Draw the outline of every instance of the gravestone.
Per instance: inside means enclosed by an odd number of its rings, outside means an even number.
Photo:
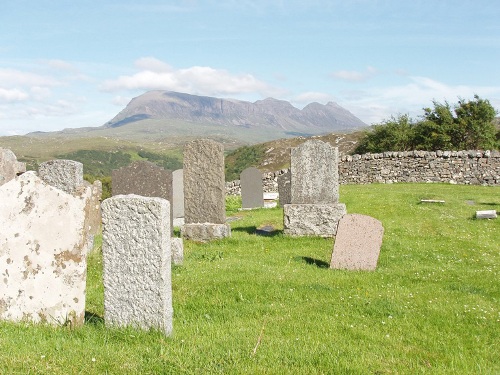
[[[149,161],[136,161],[127,166],[112,171],[112,196],[132,194],[147,197],[157,197],[165,199],[172,203],[173,198],[172,179],[172,171],[164,169]],[[173,217],[171,211],[170,217],[172,223]],[[169,226],[171,227],[173,231],[173,226]]]
[[[242,208],[245,209],[260,208],[264,206],[263,190],[262,181],[262,174],[256,167],[250,167],[243,170],[240,175],[241,196],[242,200]]]
[[[105,324],[115,326],[133,326],[144,329],[155,328],[168,335],[172,332],[173,311],[172,302],[171,267],[170,203],[166,199],[131,195],[117,195],[102,201],[103,231],[102,250],[103,254],[104,314]]]
[[[8,149],[0,148],[0,186],[6,183],[14,178],[19,174],[26,172],[26,164],[22,162],[17,161],[17,157],[15,155],[12,151]]]
[[[66,192],[74,195],[78,188],[84,184],[83,175],[83,164],[79,162],[71,160],[55,159],[39,164],[38,174],[40,178],[48,184]]]
[[[375,270],[377,265],[379,255],[383,237],[384,229],[381,222],[373,217],[357,214],[347,214],[339,222],[338,228],[331,260],[330,268],[336,269],[359,270]]]
[[[86,201],[85,210],[85,225],[88,236],[89,252],[92,248],[93,238],[100,232],[101,222],[100,202],[102,197],[102,183],[98,179],[91,184],[83,179],[83,164],[72,160],[57,159],[49,161],[40,164],[38,174],[44,182],[65,192],[84,199]]]
[[[345,205],[339,202],[338,149],[333,147],[329,144],[318,140],[310,140],[291,150],[291,204],[284,204],[284,234],[292,236],[314,236],[331,237],[335,236],[340,218],[347,213]]]
[[[172,204],[173,216],[174,219],[183,218],[184,216],[184,194],[183,173],[183,169],[179,169],[172,172],[172,177],[173,183],[172,181],[173,200]]]
[[[280,207],[284,207],[285,204],[290,204],[291,202],[291,175],[290,171],[287,171],[277,177],[278,188],[279,198],[279,203]]]
[[[185,145],[183,166],[184,180],[184,215],[185,223],[181,229],[182,237],[197,241],[207,241],[230,236],[230,227],[226,224],[225,203],[224,158],[224,151],[222,145],[212,140],[197,140],[189,142]]]
[[[73,326],[84,324],[85,306],[87,236],[85,228],[85,199],[71,195],[47,184],[32,172],[27,172],[0,186],[0,226],[2,233],[0,237],[0,266],[2,282],[0,282],[0,319],[16,321],[44,322],[55,325],[69,324]]]
[[[182,265],[183,261],[183,242],[182,238],[171,238],[171,243],[172,263],[175,265]]]

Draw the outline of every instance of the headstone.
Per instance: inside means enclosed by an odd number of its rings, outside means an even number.
[[[241,196],[242,200],[242,208],[245,209],[260,208],[264,206],[263,190],[262,181],[262,174],[256,167],[250,167],[243,170],[240,175]]]
[[[479,219],[495,219],[497,218],[497,214],[496,210],[484,210],[480,211],[476,211],[476,218]]]
[[[172,259],[172,263],[175,265],[182,265],[183,261],[183,242],[182,238],[171,238],[171,245]]]
[[[291,150],[291,204],[284,204],[284,234],[292,236],[314,236],[331,237],[335,236],[340,218],[347,213],[345,204],[339,203],[338,149],[333,147],[329,144],[318,140],[310,140]]]
[[[172,171],[163,168],[149,161],[136,161],[125,167],[112,171],[112,195],[125,195],[132,194],[147,197],[157,197],[165,199],[172,203],[173,199],[172,178]],[[171,211],[171,223],[173,219]],[[173,225],[169,226],[173,229]]]
[[[134,326],[144,329],[155,328],[168,335],[172,332],[173,311],[172,302],[171,269],[170,204],[166,199],[129,195],[117,195],[102,201],[103,231],[102,253],[103,251],[104,314],[105,324],[117,326]]]
[[[183,173],[183,169],[179,169],[172,172],[172,181],[173,200],[172,205],[173,215],[173,219],[184,218],[184,194]]]
[[[330,267],[334,269],[361,270],[375,270],[377,265],[379,255],[383,237],[384,229],[381,222],[373,217],[357,214],[347,214],[340,220],[337,233],[335,240]]]
[[[84,184],[83,175],[83,164],[77,161],[69,160],[56,159],[39,164],[38,174],[40,178],[48,184],[66,192],[70,194],[74,194],[80,186]]]
[[[280,207],[284,207],[285,204],[290,204],[291,202],[291,175],[290,171],[287,171],[277,177],[278,188],[279,198],[279,203]]]
[[[224,158],[224,151],[222,145],[212,140],[197,140],[186,143],[184,151],[184,211],[185,224],[181,228],[182,237],[197,241],[206,241],[230,236],[230,227],[226,224],[225,203]]]
[[[14,178],[19,174],[26,172],[26,164],[22,162],[17,161],[17,157],[15,155],[11,150],[7,149],[0,148],[0,186],[6,183]]]
[[[84,213],[85,199],[68,194],[45,183],[33,172],[27,172],[0,187],[0,226],[2,233],[0,237],[0,266],[2,282],[0,282],[0,319],[16,321],[44,322],[55,325],[69,324],[73,327],[84,323],[85,306],[87,237],[84,225],[85,217]]]

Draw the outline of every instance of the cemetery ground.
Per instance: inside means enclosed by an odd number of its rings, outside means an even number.
[[[500,210],[500,187],[430,184],[344,185],[340,187],[340,201],[346,203],[348,212],[370,215],[382,221],[385,231],[377,271],[344,271],[328,269],[334,240],[319,238],[289,238],[282,235],[282,208],[237,211],[238,199],[227,199],[228,217],[238,219],[231,222],[232,237],[203,244],[185,241],[184,265],[172,268],[174,332],[169,338],[156,331],[142,331],[132,328],[106,328],[103,321],[102,256],[98,237],[88,261],[87,297],[87,318],[84,326],[77,328],[62,324],[58,327],[0,322],[0,373],[114,374],[151,373],[193,374],[206,373],[262,374],[499,374],[500,368],[500,220],[478,220],[473,217],[477,210]],[[256,234],[256,228],[270,225],[278,230],[266,235]],[[445,203],[420,203],[421,199],[445,200]]]

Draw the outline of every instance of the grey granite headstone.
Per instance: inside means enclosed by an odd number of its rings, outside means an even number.
[[[384,229],[382,223],[378,220],[369,216],[357,214],[347,214],[340,220],[334,245],[330,267],[336,269],[361,270],[375,270],[377,265],[378,259],[383,238]]]
[[[66,193],[47,184],[32,172],[27,172],[0,186],[0,226],[2,233],[0,237],[0,319],[15,321],[43,322],[54,325],[68,324],[72,326],[84,324],[85,305],[87,237],[84,208],[87,200]]]
[[[263,190],[262,179],[262,173],[256,167],[250,167],[243,170],[240,175],[241,194],[242,202],[242,209],[260,208],[264,206]]]
[[[179,169],[172,172],[172,179],[173,203],[172,201],[173,218],[175,219],[184,217],[184,190],[183,173],[183,169]]]
[[[0,186],[6,183],[14,178],[19,174],[26,172],[26,164],[22,162],[17,161],[17,157],[15,155],[11,150],[7,149],[0,148]]]
[[[339,197],[338,149],[325,142],[317,140],[309,140],[291,150],[291,203],[296,204],[327,204],[338,203]]]
[[[182,237],[198,241],[206,241],[216,238],[226,237],[230,235],[230,227],[226,224],[225,205],[224,151],[222,145],[212,140],[196,140],[185,144],[183,165],[184,183],[184,215],[185,223],[181,229]]]
[[[78,188],[84,184],[83,175],[83,164],[79,162],[71,160],[55,159],[39,164],[38,174],[40,178],[50,185],[51,185],[70,194],[75,194]]]
[[[163,168],[149,161],[136,161],[125,167],[112,171],[112,196],[132,194],[148,197],[157,197],[165,199],[172,203],[173,200],[173,182],[172,171]],[[171,212],[171,220],[173,220],[173,213]]]
[[[278,190],[279,196],[279,203],[282,208],[285,204],[290,204],[291,202],[291,175],[290,171],[287,171],[277,177]]]
[[[292,236],[315,236],[330,237],[335,236],[339,220],[347,212],[344,204],[338,202],[339,196],[338,150],[329,144],[318,140],[310,140],[291,150],[291,204],[284,204],[284,234]]]
[[[120,326],[130,325],[145,329],[155,328],[169,335],[172,331],[173,318],[171,272],[170,204],[166,199],[127,195],[118,195],[102,201],[103,231],[102,249],[103,255],[104,307],[105,324]]]

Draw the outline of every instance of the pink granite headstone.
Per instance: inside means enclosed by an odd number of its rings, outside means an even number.
[[[338,227],[330,267],[334,269],[361,270],[375,270],[377,265],[379,255],[384,231],[382,224],[379,220],[369,216],[358,214],[347,214],[340,219]]]

